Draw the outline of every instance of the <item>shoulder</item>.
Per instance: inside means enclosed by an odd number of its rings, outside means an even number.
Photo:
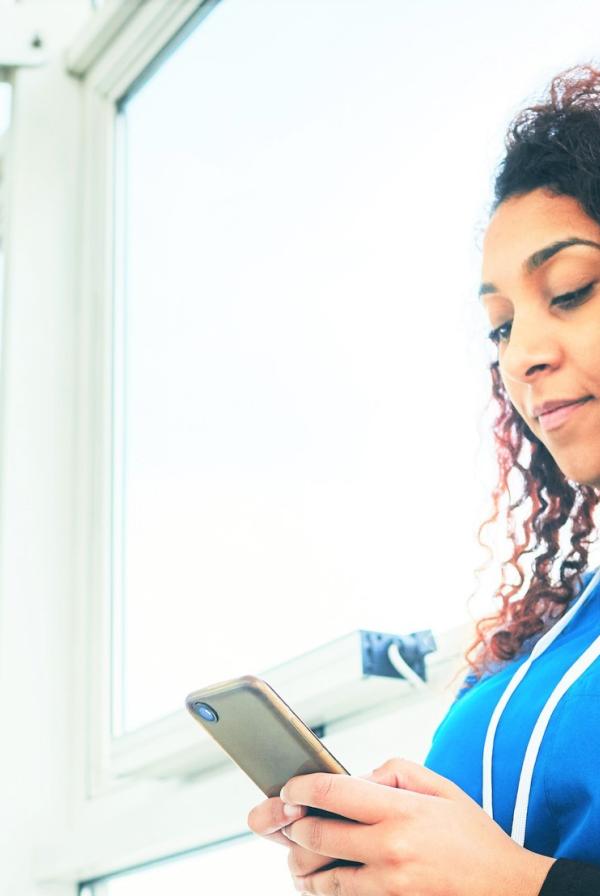
[[[479,684],[490,678],[509,665],[514,665],[524,659],[530,654],[538,640],[548,631],[550,627],[545,627],[542,631],[524,641],[518,655],[512,659],[507,661],[499,660],[489,664],[485,671],[479,675],[472,671],[468,673],[462,682],[455,696],[455,703]],[[600,565],[582,573],[582,587],[577,591],[573,600],[577,599],[584,591],[592,579],[600,570]],[[594,590],[600,596],[600,582]]]

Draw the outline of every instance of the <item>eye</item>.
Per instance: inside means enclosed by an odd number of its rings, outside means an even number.
[[[553,305],[559,304],[564,307],[569,307],[575,305],[589,294],[597,281],[593,281],[578,290],[555,297],[550,304]],[[488,337],[494,344],[498,345],[509,337],[507,332],[504,336],[503,331],[511,326],[511,322],[506,322],[488,333]]]

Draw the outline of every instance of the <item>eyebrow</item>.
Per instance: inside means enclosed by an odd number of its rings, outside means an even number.
[[[582,245],[589,246],[600,249],[600,243],[590,240],[574,237],[556,241],[536,251],[523,262],[523,271],[530,274],[538,268],[558,252],[565,248],[575,245]],[[491,282],[483,282],[479,290],[479,298],[485,294],[494,293],[499,291],[497,287]]]

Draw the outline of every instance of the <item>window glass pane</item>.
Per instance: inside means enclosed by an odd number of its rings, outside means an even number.
[[[258,893],[262,896],[284,896],[295,892],[287,864],[288,850],[255,836],[237,841],[234,845],[226,844],[207,849],[186,858],[160,863],[129,873],[108,878],[92,888],[91,896],[163,896],[168,893],[184,896],[196,896],[200,893],[224,893],[231,894]]]
[[[477,1],[400,3],[395,0],[223,0],[123,106],[126,285],[117,309],[115,535],[116,645],[115,731],[129,730],[180,707],[188,690],[234,675],[262,670],[358,627],[403,632],[423,627],[442,629],[467,620],[466,599],[477,585],[472,572],[488,555],[477,546],[476,529],[489,512],[493,473],[488,459],[490,422],[482,417],[489,395],[487,324],[478,307],[479,239],[507,121],[559,69],[594,56],[594,29],[580,26],[600,19],[594,0],[579,0],[569,17],[555,0],[510,1],[499,17]]]

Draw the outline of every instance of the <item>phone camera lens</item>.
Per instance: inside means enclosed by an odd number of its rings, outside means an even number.
[[[193,706],[194,710],[199,716],[207,721],[212,722],[218,721],[218,716],[215,710],[206,703],[197,702]]]

